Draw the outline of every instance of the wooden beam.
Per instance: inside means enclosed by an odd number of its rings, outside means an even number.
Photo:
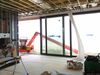
[[[37,16],[19,16],[18,19],[19,21],[30,20],[39,19],[41,17]]]
[[[62,7],[66,7],[66,6],[63,2],[63,0],[57,0],[64,6]]]
[[[50,5],[50,6],[53,10],[55,8],[54,4],[51,4],[49,0],[42,0],[49,5]]]
[[[38,11],[43,10],[40,6],[31,2],[27,0],[22,1],[24,0],[20,0],[21,3],[27,5],[29,7],[34,9]]]
[[[78,5],[81,6],[81,4],[79,0],[77,0]]]
[[[23,11],[28,11],[28,9],[25,9],[21,7],[16,5],[17,4],[14,4],[11,2],[3,0],[0,1],[0,2],[6,5],[19,9]]]
[[[48,1],[51,2],[55,7],[56,9],[57,7],[57,5],[53,2],[50,0]]]
[[[0,1],[0,7],[8,9],[13,11],[20,12],[26,12],[19,9],[12,7],[8,5],[2,4]]]
[[[21,8],[22,6],[23,9],[27,9],[29,11],[35,11],[35,10],[25,5],[20,3],[20,2],[13,0],[8,0],[11,2],[16,5],[17,5]]]

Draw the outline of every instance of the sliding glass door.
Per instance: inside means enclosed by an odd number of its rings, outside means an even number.
[[[69,56],[71,55],[70,44],[70,34],[69,30],[70,32],[69,25],[69,17],[67,16],[68,17],[64,16],[61,16],[57,17],[48,17],[40,19],[41,23],[40,21],[41,25],[40,24],[41,28],[40,26],[41,30],[41,43],[42,41],[41,46],[41,52],[42,54],[46,54],[49,55],[47,54],[54,55]]]

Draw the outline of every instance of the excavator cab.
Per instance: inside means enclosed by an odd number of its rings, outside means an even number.
[[[20,43],[19,52],[25,52],[29,53],[33,48],[33,46],[31,45],[27,46],[26,42],[27,44],[27,39],[20,39]]]

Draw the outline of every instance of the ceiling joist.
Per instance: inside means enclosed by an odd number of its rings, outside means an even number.
[[[65,12],[69,10],[78,10],[85,9],[89,8],[100,7],[100,0],[0,0],[0,7],[3,8],[8,8],[10,10],[19,12],[19,14],[23,16],[24,14],[24,16],[31,15],[38,15],[47,14],[56,13]]]

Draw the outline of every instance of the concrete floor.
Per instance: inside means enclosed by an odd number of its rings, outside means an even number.
[[[69,75],[83,75],[83,70],[78,71],[76,70],[71,70],[67,69],[67,65],[66,61],[70,58],[62,57],[50,56],[38,55],[34,55],[30,54],[32,55],[26,55],[22,56],[22,60],[29,74],[30,75],[41,75],[42,72],[47,71],[51,72],[56,71],[60,72],[61,73],[65,73]],[[18,63],[20,64],[17,64],[15,74],[14,75],[27,75],[22,65],[22,63]],[[12,73],[13,73],[14,66],[11,66],[2,70],[0,70],[0,75],[13,75]]]

